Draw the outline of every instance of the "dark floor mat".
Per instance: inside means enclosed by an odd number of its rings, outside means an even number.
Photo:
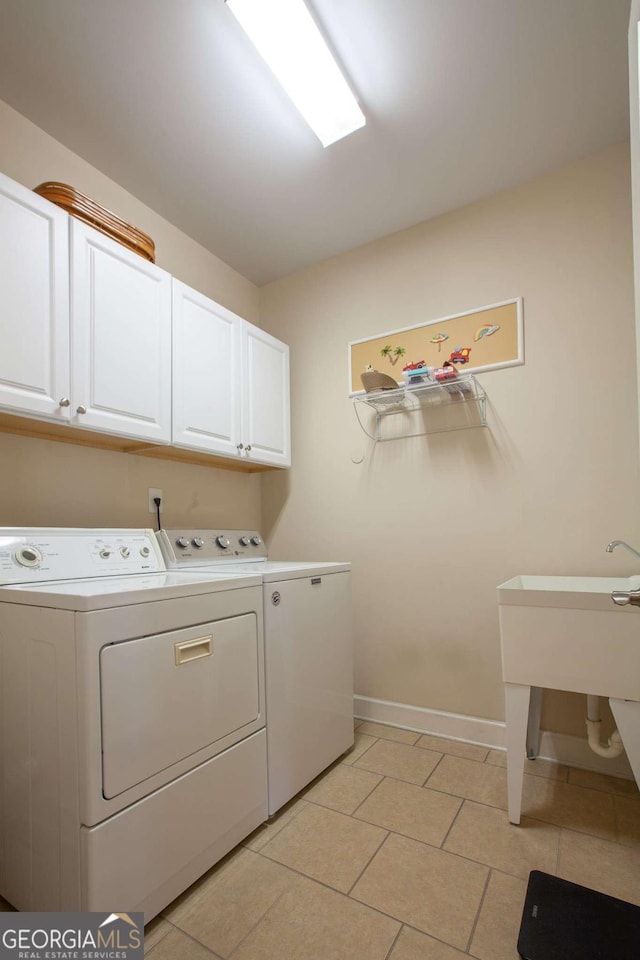
[[[640,907],[539,871],[530,872],[517,947],[519,955],[524,960],[640,960]]]

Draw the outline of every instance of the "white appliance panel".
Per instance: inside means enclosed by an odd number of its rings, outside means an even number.
[[[100,655],[102,723],[103,792],[110,799],[184,758],[253,722],[259,716],[258,633],[256,615],[251,613],[186,629],[110,645],[103,648]]]
[[[131,574],[151,573],[165,570],[165,565],[152,529],[135,530],[108,528],[99,530],[52,528],[0,528],[0,584],[29,584],[63,580],[66,584],[69,580],[94,577],[103,579]]]
[[[103,823],[93,828],[82,827],[81,853],[85,881],[81,909],[87,911],[111,911],[115,905],[126,905],[126,910],[143,911],[147,922],[266,819],[266,767],[265,734],[262,730]]]
[[[143,909],[147,921],[266,818],[267,796],[262,590],[260,578],[219,571],[120,574],[123,561],[137,569],[149,559],[165,570],[151,530],[0,529],[5,555],[0,564],[0,894],[21,911],[112,909],[126,891],[128,909]],[[85,579],[65,579],[65,570],[84,575]],[[115,549],[104,555],[104,536]]]
[[[269,797],[269,815],[273,814],[323,770],[353,745],[353,672],[350,564],[342,562],[270,561],[259,531],[238,529],[172,529],[159,531],[156,535],[168,568],[178,570],[216,570],[233,571],[239,575],[259,574],[262,584],[264,613]]]
[[[267,692],[267,743],[269,774],[269,812],[270,816],[353,744],[353,678],[350,573],[344,572],[315,578],[293,579],[270,583],[264,586],[266,688]]]

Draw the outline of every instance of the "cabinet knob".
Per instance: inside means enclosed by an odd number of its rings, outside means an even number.
[[[244,445],[242,443],[238,443],[240,444],[237,444],[237,449],[240,451],[244,449]]]
[[[83,405],[79,405],[76,409],[76,413],[80,415],[83,415],[87,413],[87,408]]]
[[[245,449],[246,449],[247,452],[250,452],[252,448],[251,445],[247,445]]]
[[[70,402],[69,398],[64,397],[59,400],[59,405],[61,408],[65,408],[70,406]]]

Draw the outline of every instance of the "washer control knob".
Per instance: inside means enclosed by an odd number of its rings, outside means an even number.
[[[182,549],[186,549],[189,545],[189,541],[186,537],[181,537],[176,540],[176,545]]]
[[[225,535],[221,535],[216,538],[216,542],[219,547],[226,549],[230,546],[230,541]]]
[[[108,559],[111,555],[111,549],[108,547],[102,547],[99,552],[100,557],[103,559]]]
[[[21,566],[34,568],[39,566],[42,561],[42,554],[36,547],[29,545],[23,545],[16,550],[15,557],[16,560]]]
[[[240,545],[244,547],[249,546],[250,542],[249,538],[245,536],[240,536],[239,541]]]
[[[260,536],[256,535],[251,537],[251,542],[254,546],[258,546],[262,544],[262,540]]]
[[[120,553],[122,557],[126,559],[130,556],[130,548],[126,546],[122,546],[120,549]]]
[[[150,549],[148,546],[144,546],[140,548],[140,555],[144,558],[148,558],[150,554]]]
[[[199,549],[203,547],[204,545],[204,541],[203,539],[199,537],[195,537],[192,541],[193,546]]]

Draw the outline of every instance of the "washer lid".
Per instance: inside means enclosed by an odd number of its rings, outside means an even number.
[[[0,586],[0,602],[6,602],[77,611],[81,612],[197,595],[262,585],[260,576],[236,572],[200,571],[190,573],[173,572],[117,577],[55,581],[17,585]]]

